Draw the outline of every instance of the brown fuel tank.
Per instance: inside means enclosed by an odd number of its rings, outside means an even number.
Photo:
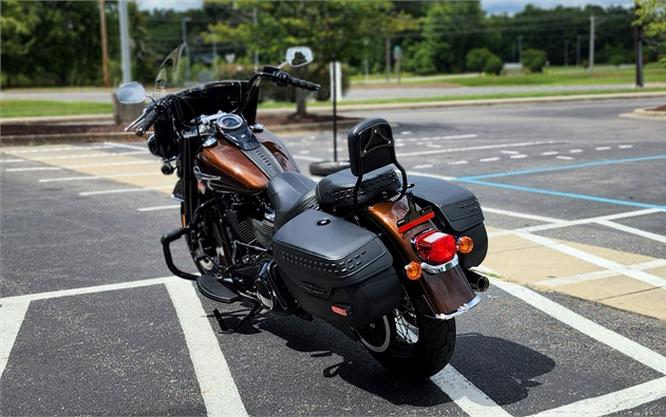
[[[253,194],[263,191],[266,187],[269,180],[265,173],[254,164],[239,148],[221,138],[216,145],[204,149],[199,153],[200,168],[203,173],[221,177],[222,180],[210,181],[209,185],[211,189],[218,191],[227,191]],[[272,154],[285,171],[294,171],[298,170],[289,152],[283,142],[270,132],[265,130],[254,134],[260,142]]]

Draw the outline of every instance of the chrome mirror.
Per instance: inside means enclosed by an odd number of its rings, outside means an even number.
[[[144,87],[139,83],[134,81],[132,82],[126,83],[120,86],[116,92],[117,97],[119,102],[125,104],[137,104],[145,102],[146,95]]]
[[[313,55],[312,51],[309,47],[301,46],[289,48],[286,52],[286,62],[292,67],[300,67],[308,64],[313,61]]]

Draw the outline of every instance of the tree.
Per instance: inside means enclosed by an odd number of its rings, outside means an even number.
[[[468,71],[480,72],[484,71],[484,68],[491,57],[496,57],[491,51],[486,48],[475,48],[468,52],[465,59],[466,67]]]
[[[651,41],[651,47],[655,48],[660,55],[662,65],[666,67],[666,53],[664,53],[663,46],[666,41],[666,3],[662,0],[637,0],[637,7],[635,11],[636,17],[634,24],[642,26],[644,37]]]
[[[536,49],[528,49],[523,52],[522,60],[523,66],[531,72],[542,72],[546,62],[546,55],[545,51]]]
[[[232,42],[243,48],[246,55],[254,51],[259,52],[262,62],[269,63],[281,62],[286,47],[298,45],[308,45],[313,49],[315,62],[301,71],[296,71],[297,75],[305,76],[326,72],[330,61],[336,60],[346,62],[359,58],[369,46],[363,40],[381,38],[390,35],[391,28],[392,4],[385,0],[365,2],[346,0],[332,0],[324,2],[267,2],[252,0],[235,1],[238,14],[246,17],[242,21],[220,22],[209,26],[208,31],[204,36],[208,42]],[[299,114],[303,115],[305,111],[305,98],[299,94]],[[250,17],[256,7],[256,26]]]
[[[430,61],[438,72],[461,72],[465,66],[465,56],[470,49],[483,46],[484,42],[484,15],[479,0],[462,2],[440,2],[432,3],[424,20],[423,27],[423,49],[422,54],[427,53]]]

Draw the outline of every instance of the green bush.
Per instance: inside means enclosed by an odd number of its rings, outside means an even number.
[[[522,62],[523,66],[531,72],[543,72],[543,69],[546,63],[546,55],[545,51],[537,49],[528,49],[523,52],[522,57]]]
[[[489,59],[494,55],[491,51],[486,48],[474,48],[467,53],[465,59],[466,65],[466,69],[469,71],[480,72],[484,71],[484,68]]]
[[[487,74],[491,74],[498,75],[502,72],[503,66],[504,65],[501,59],[497,56],[493,54],[486,63],[483,68],[483,72]]]

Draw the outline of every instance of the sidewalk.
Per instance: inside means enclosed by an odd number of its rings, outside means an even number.
[[[499,274],[503,279],[533,287],[542,291],[553,291],[596,302],[620,309],[660,319],[666,321],[666,260],[594,246],[554,239],[528,233],[519,233],[488,227],[490,238],[489,251],[483,266]]]

